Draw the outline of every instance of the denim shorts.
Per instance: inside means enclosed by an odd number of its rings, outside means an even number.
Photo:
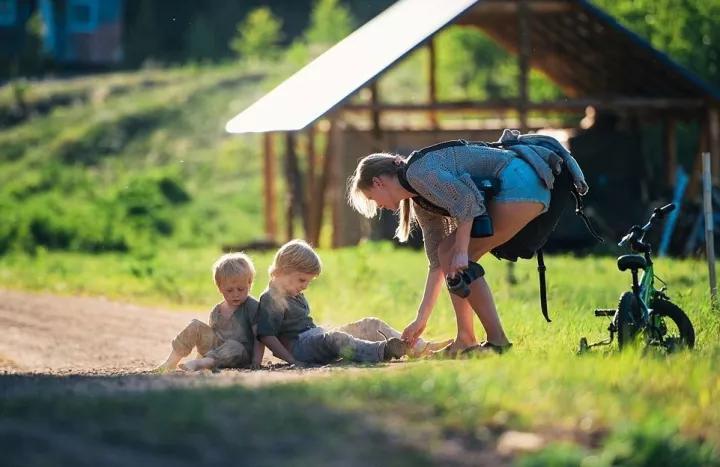
[[[543,204],[543,212],[547,211],[550,201],[551,196],[550,191],[544,184],[533,168],[526,162],[518,157],[514,157],[503,170],[499,173],[500,183],[500,192],[494,197],[494,201],[503,202],[538,202]]]

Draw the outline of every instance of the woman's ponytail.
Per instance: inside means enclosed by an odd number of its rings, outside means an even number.
[[[399,223],[394,236],[402,243],[407,242],[412,229],[413,216],[411,202],[410,204],[410,199],[405,199],[400,202],[399,213]]]

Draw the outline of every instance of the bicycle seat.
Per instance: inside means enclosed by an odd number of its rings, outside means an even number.
[[[646,260],[643,256],[639,255],[627,254],[629,255],[623,255],[618,258],[617,263],[618,269],[621,271],[625,271],[628,269],[634,270],[641,269],[645,269],[647,266]]]

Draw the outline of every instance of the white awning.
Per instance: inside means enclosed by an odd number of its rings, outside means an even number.
[[[307,65],[232,119],[226,125],[226,131],[233,133],[288,131],[300,130],[312,123],[421,44],[435,33],[475,4],[479,0],[400,0]]]

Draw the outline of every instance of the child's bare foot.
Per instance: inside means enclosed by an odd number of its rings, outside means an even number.
[[[448,340],[424,342],[424,345],[417,345],[412,349],[408,352],[408,356],[412,358],[420,358],[428,356],[434,352],[445,348],[454,343],[454,339],[446,339]]]
[[[165,362],[157,367],[150,371],[153,373],[162,374],[169,373],[175,371],[179,370],[178,369],[177,365],[172,366],[168,365]]]
[[[191,372],[198,371],[206,369],[212,369],[215,365],[215,359],[205,357],[203,358],[192,360],[179,364],[178,366],[181,370]]]

